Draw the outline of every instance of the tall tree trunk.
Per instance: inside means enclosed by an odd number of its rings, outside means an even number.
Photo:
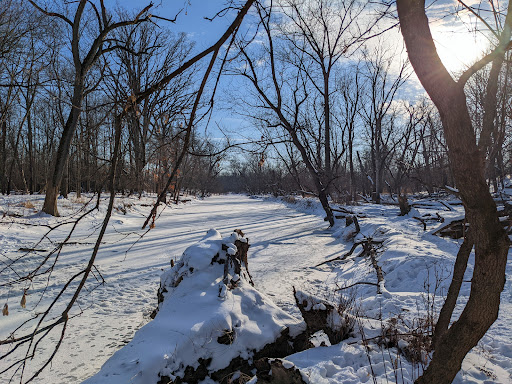
[[[60,195],[65,198],[67,199],[68,198],[69,186],[69,167],[70,159],[68,159],[65,164],[64,171],[62,179],[62,181],[60,184]]]
[[[350,189],[351,201],[355,201],[356,199],[356,188],[355,184],[356,184],[354,167],[353,150],[353,134],[349,132],[348,153],[349,151],[349,160],[350,182]]]
[[[433,191],[432,173],[431,169],[430,152],[427,148],[425,139],[424,135],[422,135],[421,140],[423,160],[425,165],[424,164],[425,173],[423,177],[423,183],[426,188],[428,193],[431,194]]]
[[[485,154],[490,152],[486,163],[487,172],[494,172],[494,154],[498,140],[496,127],[497,105],[498,82],[504,61],[506,51],[504,49],[493,59],[490,71],[486,86],[486,91],[484,101],[484,110],[482,130],[478,145],[480,150]],[[508,11],[505,22],[503,31],[500,36],[500,45],[504,46],[509,43],[511,36],[511,31],[510,26],[512,23],[512,1],[508,6]]]
[[[28,194],[28,187],[26,179],[25,174],[23,167],[23,160],[20,155],[17,158],[18,168],[19,166],[19,171],[23,185],[23,192],[26,194]]]
[[[382,126],[382,122],[381,118],[377,118],[375,126],[375,160],[374,181],[375,195],[374,199],[375,203],[379,204],[381,203],[382,181],[382,163],[381,142]]]
[[[1,120],[1,131],[0,150],[1,148],[0,155],[0,180],[1,194],[7,194],[6,184],[7,180],[6,169],[7,157],[6,144],[7,128],[7,124],[5,120]]]
[[[13,155],[10,166],[9,171],[7,185],[7,194],[10,194],[10,192],[12,188],[13,180],[12,181],[14,169],[15,163],[17,160],[20,165],[20,169],[21,167],[21,163],[18,159],[18,153],[19,141],[20,141],[23,124],[22,122],[19,129],[16,137],[16,141],[12,144],[13,148]]]
[[[34,177],[35,179],[34,162],[33,137],[33,132],[31,114],[29,109],[27,116],[27,131],[28,129],[27,135],[28,147],[29,169],[28,183],[29,193],[33,195],[35,187],[35,182]]]
[[[440,384],[451,383],[460,369],[464,357],[478,342],[497,318],[500,304],[500,295],[505,283],[505,271],[509,242],[508,237],[499,222],[496,206],[488,189],[484,175],[484,158],[477,148],[476,137],[467,108],[463,85],[454,81],[441,62],[437,54],[425,12],[425,4],[423,0],[397,0],[399,20],[411,63],[419,79],[439,111],[448,147],[448,154],[457,186],[466,211],[466,216],[473,230],[475,246],[475,263],[469,299],[460,317],[446,332],[438,342],[431,361],[427,369],[417,382],[421,384],[432,383]]]
[[[329,79],[330,75],[328,71],[326,73],[325,70],[323,75],[324,81],[323,98],[324,106],[324,117],[325,121],[324,126],[325,126],[324,139],[324,147],[325,167],[324,171],[326,180],[325,181],[328,190],[326,194],[329,194],[330,186],[332,182],[333,174],[331,159],[331,140],[330,107],[330,102]]]
[[[82,163],[81,148],[83,144],[83,131],[81,131],[79,137],[79,138],[76,143],[76,173],[75,177],[76,177],[75,183],[76,189],[76,196],[77,198],[81,198],[82,182]]]
[[[84,79],[79,77],[75,82],[74,87],[74,92],[72,102],[72,106],[61,137],[55,158],[53,162],[53,171],[47,183],[46,193],[42,211],[54,216],[59,216],[57,205],[58,192],[61,184],[65,169],[66,162],[69,157],[70,148],[76,129],[81,110],[81,106],[84,88]]]

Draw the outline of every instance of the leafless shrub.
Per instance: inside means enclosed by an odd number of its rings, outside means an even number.
[[[432,339],[436,323],[437,315],[436,298],[441,290],[441,284],[445,278],[436,267],[434,268],[435,280],[433,287],[430,281],[430,267],[427,271],[427,276],[424,282],[424,291],[422,294],[422,301],[419,306],[417,314],[412,318],[401,313],[382,323],[382,335],[378,344],[385,348],[396,348],[399,355],[403,356],[411,363],[413,368],[412,377],[419,377],[429,364],[431,354],[434,347]]]
[[[283,197],[283,201],[290,204],[297,204],[297,200],[294,196],[290,195],[288,195]]]
[[[340,333],[343,334],[342,339],[346,339],[349,335],[353,333],[356,321],[357,313],[358,315],[359,309],[356,305],[356,298],[355,291],[351,291],[348,295],[340,295],[337,308],[337,311],[340,317],[340,318],[344,320],[344,324],[342,328]]]

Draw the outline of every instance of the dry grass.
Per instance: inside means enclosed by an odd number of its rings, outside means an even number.
[[[293,196],[292,195],[288,195],[283,197],[283,201],[290,204],[295,204],[297,203],[297,199]]]
[[[83,197],[77,197],[75,196],[70,199],[72,203],[80,204],[84,204],[88,202],[89,200]]]
[[[35,209],[35,207],[33,203],[31,201],[27,200],[19,203],[18,206],[21,207],[29,209]]]

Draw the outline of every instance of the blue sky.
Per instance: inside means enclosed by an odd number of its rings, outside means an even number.
[[[159,23],[176,33],[184,32],[188,35],[190,40],[195,42],[195,51],[199,52],[214,43],[222,34],[235,15],[233,11],[225,17],[219,17],[212,21],[205,20],[205,17],[212,17],[226,5],[226,0],[154,0],[154,6],[151,12],[159,16],[172,19],[182,10],[174,23],[163,21]],[[475,44],[475,35],[468,32],[468,25],[464,26],[460,19],[447,18],[439,18],[439,12],[445,15],[446,10],[454,10],[456,3],[451,0],[436,1],[428,10],[431,17],[431,25],[438,49],[441,57],[450,70],[459,70],[476,58],[475,51],[482,49],[479,44]],[[244,124],[243,120],[237,116],[217,108],[212,117],[209,128],[209,133],[214,136],[221,136],[220,131],[215,128],[217,123],[229,130],[240,131],[239,127]],[[149,0],[107,0],[107,5],[114,8],[116,4],[130,10],[138,10],[149,4]],[[225,78],[218,93],[219,99],[224,99],[223,90],[235,87],[239,84],[236,79]],[[400,33],[396,30],[387,35],[390,40],[401,40]],[[418,83],[418,92],[422,92]],[[473,4],[476,0],[470,0]],[[221,104],[218,100],[217,105]]]
[[[154,5],[151,14],[170,19],[174,19],[180,10],[182,10],[174,23],[166,21],[157,21],[174,33],[186,33],[191,41],[195,43],[194,52],[200,52],[218,40],[235,17],[235,11],[231,11],[223,17],[218,17],[211,21],[205,19],[205,17],[211,18],[226,6],[226,0],[153,0]],[[217,129],[217,124],[228,131],[239,131],[240,125],[245,124],[242,119],[227,113],[221,109],[216,108],[208,125],[208,135],[215,137],[223,137],[221,131]],[[140,10],[150,2],[143,0],[106,0],[113,6],[118,5],[129,10]],[[224,78],[219,89],[216,105],[220,105],[224,87],[232,86],[232,79]],[[205,130],[203,125],[200,129]]]
[[[175,23],[165,21],[161,21],[161,24],[167,27],[172,31],[178,33],[183,32],[188,34],[191,40],[195,41],[198,50],[206,48],[218,39],[225,30],[228,24],[232,21],[232,17],[219,17],[212,21],[205,20],[204,17],[213,17],[217,12],[223,8],[226,2],[223,0],[153,0],[154,5],[150,13],[173,20],[180,10],[183,9],[177,18]],[[117,0],[115,3],[127,9],[138,10],[149,4],[149,1],[141,0]],[[109,0],[113,3],[115,1]]]

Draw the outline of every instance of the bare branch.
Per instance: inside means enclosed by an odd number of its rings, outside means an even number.
[[[73,22],[63,15],[55,12],[51,12],[44,9],[43,9],[39,6],[32,0],[28,0],[36,9],[46,15],[51,17],[55,17],[59,18],[64,21],[72,27],[73,27]]]

